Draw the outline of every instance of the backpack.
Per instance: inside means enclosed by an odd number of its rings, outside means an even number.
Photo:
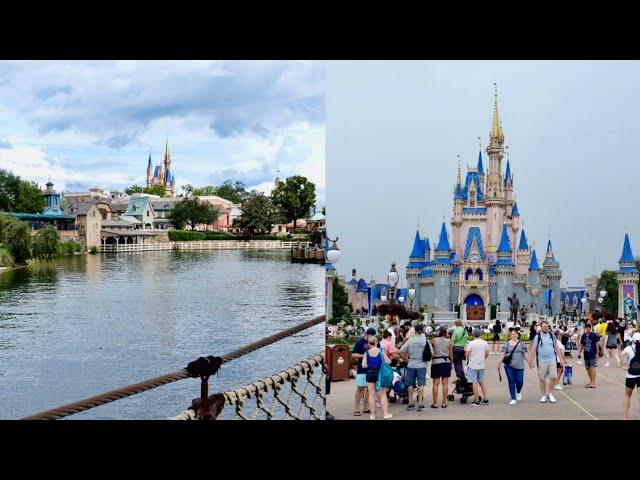
[[[636,349],[632,347],[632,348],[634,352],[634,357],[629,363],[628,373],[631,375],[640,375],[640,358],[637,354]]]
[[[428,362],[432,360],[432,355],[430,341],[427,339],[425,347],[423,351],[422,358],[423,362]]]
[[[536,365],[539,366],[538,356],[539,348],[542,342],[542,338],[541,337],[542,331],[541,331],[535,336],[537,337],[536,352]],[[549,332],[554,348],[554,352],[557,345],[556,339],[555,335],[551,332]]]

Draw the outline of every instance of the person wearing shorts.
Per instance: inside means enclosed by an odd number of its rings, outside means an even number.
[[[600,353],[599,336],[592,331],[591,323],[585,323],[584,332],[581,337],[580,342],[579,354],[583,354],[584,358],[584,364],[589,376],[589,382],[584,388],[596,388],[596,375],[597,359]]]
[[[442,383],[442,408],[447,408],[448,385],[451,374],[451,370],[453,354],[453,343],[447,336],[447,328],[441,325],[438,329],[438,337],[432,340],[433,354],[431,365],[431,377],[433,381],[432,393],[433,395],[433,402],[430,408],[438,408],[437,402],[439,387]]]
[[[415,333],[401,348],[399,352],[408,354],[408,362],[405,381],[408,388],[409,402],[407,409],[408,411],[416,409],[413,393],[416,382],[418,387],[417,411],[421,411],[425,410],[424,399],[424,392],[426,384],[426,374],[428,363],[423,360],[424,348],[430,348],[429,344],[423,332],[424,328],[422,323],[419,323],[414,327]]]
[[[367,384],[366,377],[367,369],[362,367],[362,359],[369,347],[368,342],[369,336],[375,336],[377,332],[373,327],[368,328],[363,337],[356,342],[351,353],[351,357],[357,359],[355,405],[353,416],[361,416],[363,412],[361,404],[364,400],[364,413],[370,413],[369,402],[369,397],[367,394]]]
[[[627,421],[632,396],[634,389],[638,388],[638,398],[640,401],[640,375],[632,375],[627,370],[625,382],[625,395],[623,401],[623,414],[622,419]],[[621,355],[626,358],[626,362],[629,366],[636,355],[636,354],[640,355],[640,333],[633,333],[631,340],[631,344],[624,349]],[[638,416],[640,419],[640,408],[638,411]]]
[[[551,392],[557,375],[557,361],[559,360],[563,367],[565,363],[564,354],[559,349],[556,338],[550,330],[549,322],[542,320],[540,332],[532,339],[531,344],[529,364],[530,368],[534,368],[534,358],[536,363],[542,396],[539,402],[544,403],[548,400],[553,404],[557,401]]]
[[[474,340],[468,343],[465,348],[465,352],[466,356],[469,360],[467,371],[467,381],[473,384],[474,401],[472,403],[473,406],[478,406],[482,404],[487,405],[489,404],[488,396],[486,386],[484,382],[484,373],[486,366],[486,359],[489,355],[489,347],[488,343],[480,338],[481,332],[479,328],[475,328],[473,331]],[[483,398],[478,395],[480,389],[482,390]]]

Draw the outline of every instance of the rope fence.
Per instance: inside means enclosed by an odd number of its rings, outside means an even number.
[[[322,315],[313,319],[259,340],[237,349],[221,357],[206,357],[210,359],[218,360],[214,370],[196,374],[186,368],[121,388],[38,413],[22,418],[24,420],[54,420],[62,418],[124,398],[180,380],[187,378],[195,378],[200,376],[205,384],[210,374],[215,372],[220,365],[224,364],[307,329],[324,322],[326,317]],[[197,361],[189,363],[189,368],[193,364],[208,363],[204,357],[200,357]]]
[[[224,401],[224,405],[231,405],[234,409],[233,419],[251,420],[262,419],[270,420],[279,419],[292,419],[301,420],[308,419],[325,420],[325,394],[323,386],[325,382],[327,373],[324,352],[301,362],[278,373],[236,389],[212,396]],[[170,419],[173,420],[195,420],[199,419],[196,409],[191,408]]]

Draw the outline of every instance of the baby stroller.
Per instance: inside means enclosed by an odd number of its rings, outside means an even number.
[[[454,394],[460,395],[460,403],[463,404],[467,403],[468,397],[473,396],[473,387],[471,383],[469,383],[463,370],[460,377],[456,380],[454,389],[452,394],[449,394],[447,397],[449,401],[454,401],[455,397]]]
[[[408,387],[405,382],[406,374],[406,367],[398,367],[393,369],[394,373],[394,380],[392,389],[388,399],[390,403],[399,403],[401,400],[403,404],[409,404]]]

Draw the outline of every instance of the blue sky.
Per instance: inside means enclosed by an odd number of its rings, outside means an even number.
[[[352,267],[358,268],[358,276],[384,281],[392,261],[397,261],[403,276],[418,222],[435,246],[444,214],[449,232],[458,154],[464,167],[477,161],[479,136],[486,147],[491,124],[494,82],[498,83],[500,112],[514,178],[514,190],[529,242],[534,244],[541,260],[549,234],[564,275],[562,285],[582,285],[584,277],[607,268],[617,268],[626,226],[635,253],[640,255],[640,225],[637,220],[640,142],[640,62],[505,61],[380,61],[376,62],[328,62],[326,67],[327,87],[327,199],[329,235],[339,236],[342,259],[337,266],[339,273],[349,276]]]
[[[269,192],[278,169],[281,178],[296,174],[305,175],[317,185],[319,203],[323,205],[325,188],[324,67],[323,62],[301,61],[1,61],[0,66],[0,166],[43,185],[50,176],[58,189],[77,191],[94,186],[117,190],[145,180],[147,159],[150,151],[155,165],[163,159],[165,139],[168,135],[177,186],[216,184],[228,179],[245,181],[246,185]]]

